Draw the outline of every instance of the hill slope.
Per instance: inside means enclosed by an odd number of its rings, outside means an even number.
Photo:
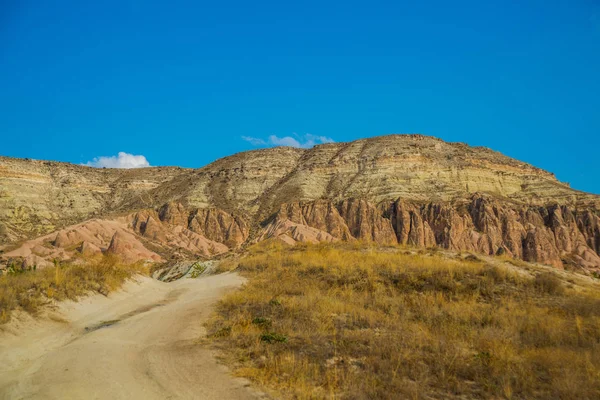
[[[98,169],[62,163],[0,158],[0,242],[9,243],[33,237],[94,218],[104,220],[120,219],[138,239],[159,253],[180,249],[192,252],[201,247],[203,255],[210,256],[247,243],[274,236],[288,242],[356,239],[476,251],[488,254],[502,254],[558,266],[565,263],[590,269],[600,268],[600,196],[579,192],[560,182],[552,174],[485,148],[471,147],[461,143],[447,143],[435,138],[419,135],[391,135],[345,143],[323,144],[310,149],[276,148],[239,153],[196,170],[168,167],[127,170]],[[101,250],[108,250],[110,239],[93,244]],[[49,236],[46,245],[56,240]]]

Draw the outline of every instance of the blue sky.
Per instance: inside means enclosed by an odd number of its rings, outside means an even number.
[[[445,1],[335,2],[149,1],[109,0],[100,2],[0,0],[0,155],[85,163],[92,161],[118,165],[138,162],[125,154],[144,155],[151,165],[198,167],[234,152],[278,144],[310,145],[324,141],[344,141],[392,133],[423,133],[447,140],[485,146],[551,171],[578,189],[600,194],[599,162],[600,142],[600,4],[599,0],[543,1]]]

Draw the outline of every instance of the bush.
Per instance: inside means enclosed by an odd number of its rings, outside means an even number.
[[[199,277],[203,273],[206,271],[207,267],[204,263],[198,262],[196,262],[191,266],[190,271],[190,277],[194,279]]]
[[[541,293],[545,294],[552,295],[560,294],[564,292],[564,288],[560,280],[557,276],[549,272],[539,274],[535,277],[534,284],[535,288]]]
[[[288,340],[286,336],[281,334],[269,332],[270,333],[265,333],[260,336],[261,341],[266,342],[270,344],[280,342],[287,342],[287,339]]]
[[[261,317],[257,317],[252,320],[252,323],[258,325],[262,327],[267,328],[271,326],[271,320],[268,318]]]

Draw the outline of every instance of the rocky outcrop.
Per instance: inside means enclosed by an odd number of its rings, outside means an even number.
[[[181,257],[204,257],[209,258],[226,252],[244,242],[248,236],[248,223],[242,218],[217,209],[197,210],[188,210],[179,203],[172,202],[155,209],[146,209],[110,220],[96,219],[62,229],[55,233],[24,242],[21,246],[0,255],[0,268],[10,260],[14,259],[25,260],[25,264],[51,265],[38,260],[68,260],[105,253],[117,255],[128,262],[143,261],[159,261],[164,258]]]
[[[59,231],[56,236],[52,244],[56,247],[65,247],[69,245],[72,243],[67,234],[65,231]]]
[[[222,225],[209,223],[204,229],[200,229],[196,216],[205,212],[197,210],[189,211],[179,203],[172,202],[164,205],[157,210],[144,210],[136,213],[126,218],[131,229],[146,239],[161,247],[165,253],[171,253],[175,250],[179,250],[202,256],[208,257],[228,251],[230,246],[235,247],[238,243],[229,239],[236,235],[235,227],[226,224],[226,221],[235,221],[234,217],[219,210],[212,210],[208,214],[220,216],[218,220]],[[224,232],[225,225],[228,229]]]
[[[188,229],[199,234],[201,234],[213,241],[226,244],[231,247],[236,247],[245,242],[249,234],[249,224],[242,217],[231,214],[219,209],[213,208],[207,209],[196,209],[189,214],[189,218]]]
[[[129,209],[123,204],[136,205],[138,209],[155,206],[147,203],[148,192],[185,173],[185,169],[168,167],[133,169],[100,169],[65,163],[24,159],[17,159],[0,156],[0,244],[28,237],[36,237],[86,220],[104,215],[108,212]]]
[[[392,244],[397,242],[391,223],[388,219],[384,218],[376,207],[375,207],[365,200],[359,199],[344,200],[339,206],[341,215],[347,223],[349,230],[353,237],[357,239],[376,242],[382,244]]]
[[[338,202],[348,199],[364,199],[373,205],[401,198],[409,202],[446,202],[480,193],[529,205],[544,206],[553,202],[562,205],[600,208],[600,197],[579,192],[556,180],[553,174],[485,148],[471,147],[461,143],[447,143],[438,139],[421,135],[391,135],[343,143],[323,144],[310,149],[274,148],[241,153],[224,158],[197,170],[161,167],[126,170],[93,168],[62,163],[0,157],[0,244],[43,234],[93,218],[105,218],[113,214],[145,209],[158,209],[158,219],[174,225],[187,226],[188,210],[216,208],[230,214],[249,216],[249,220],[261,220],[276,212],[282,204],[323,199]],[[233,241],[239,242],[244,233],[232,233]]]
[[[22,259],[25,265],[35,265],[39,268],[53,265],[54,260],[66,261],[75,259],[82,260],[81,256],[90,257],[104,253],[114,254],[128,261],[149,261],[156,262],[162,260],[161,256],[145,247],[139,236],[129,229],[126,224],[120,221],[94,219],[61,230],[55,233],[42,236],[22,243],[19,247],[0,255],[0,270],[4,263],[11,259]]]
[[[265,229],[261,238],[278,236],[284,234],[290,237],[295,241],[306,242],[341,240],[347,241],[352,240],[360,240],[385,244],[392,244],[397,243],[394,231],[389,219],[385,218],[377,208],[365,200],[352,199],[336,204],[330,201],[320,200],[313,202],[302,202],[283,204],[278,212]]]
[[[288,244],[293,245],[297,243],[311,243],[332,242],[339,240],[327,232],[308,226],[296,223],[286,219],[277,219],[266,227],[260,237],[258,241],[269,239],[276,239]]]
[[[52,266],[54,264],[44,258],[34,254],[28,256],[23,260],[22,265],[22,270],[35,269],[40,269]]]
[[[159,255],[149,250],[133,235],[127,232],[118,229],[114,234],[108,247],[106,250],[106,254],[113,254],[118,256],[127,262],[146,261],[157,262],[162,260]]]
[[[132,235],[139,242],[166,256],[180,251],[210,257],[267,237],[276,237],[289,243],[340,240],[358,240],[389,244],[397,243],[423,247],[438,246],[450,249],[504,255],[556,266],[570,265],[592,269],[600,266],[600,196],[579,192],[560,182],[550,173],[488,149],[447,142],[421,135],[392,135],[344,143],[323,144],[310,149],[274,148],[236,154],[196,170],[176,168],[147,168],[136,170],[97,169],[69,164],[0,157],[0,243],[12,243],[27,237],[51,237],[35,246],[22,245],[24,257],[35,255],[46,259],[67,257],[86,241],[105,252],[116,230]]]
[[[119,254],[130,249],[132,247],[126,243],[127,241],[122,237],[123,235],[118,232],[115,232],[108,247],[106,251],[108,253],[115,254]]]
[[[436,246],[459,251],[465,250],[491,255],[503,255],[562,268],[566,264],[592,269],[600,269],[600,258],[595,248],[600,236],[598,229],[589,229],[600,225],[600,215],[589,210],[580,211],[572,207],[553,205],[545,207],[525,206],[478,194],[460,201],[433,203],[418,203],[400,199],[393,202],[384,202],[377,207],[364,200],[347,200],[337,203],[320,200],[313,202],[302,202],[282,205],[279,211],[265,229],[261,238],[283,236],[292,237],[293,229],[299,231],[304,227],[313,229],[309,235],[293,237],[294,241],[330,241],[330,237],[340,240],[363,240],[386,244],[399,244],[422,247]]]
[[[502,254],[530,261],[561,267],[566,260],[572,259],[589,261],[575,263],[585,267],[595,264],[595,268],[600,268],[600,259],[592,246],[598,239],[598,230],[580,228],[593,225],[590,220],[597,221],[600,217],[589,210],[580,211],[573,207],[553,205],[545,207],[526,206],[500,200],[487,196],[475,195],[469,200],[446,203],[432,203],[410,204],[400,200],[391,204],[389,212],[400,243],[424,246],[431,244],[454,250],[466,250],[489,254]],[[429,244],[427,239],[421,238],[429,236]]]
[[[423,219],[417,207],[399,200],[392,209],[391,218],[392,225],[395,231],[397,242],[404,245],[410,245],[423,247],[427,247],[436,245],[436,239],[430,226],[428,221]],[[462,221],[456,221],[460,223]]]
[[[148,239],[163,242],[168,241],[168,234],[174,232],[173,227],[181,227],[213,242],[223,244],[229,247],[236,247],[245,242],[249,234],[249,224],[243,217],[215,208],[187,210],[181,203],[171,202],[160,207],[157,211],[151,210],[145,210],[135,213],[130,219],[130,225],[132,229]]]
[[[181,203],[175,202],[170,202],[165,204],[159,209],[158,214],[160,221],[170,223],[168,224],[175,225],[188,226],[188,220],[189,212]]]
[[[490,255],[502,255],[545,264],[561,268],[565,265],[593,270],[600,269],[600,258],[596,249],[600,238],[600,215],[598,211],[555,204],[543,207],[526,205],[505,201],[487,195],[475,194],[471,198],[446,202],[417,202],[400,199],[375,205],[363,199],[349,199],[337,202],[322,200],[282,204],[280,208],[254,236],[253,242],[274,238],[289,244],[360,240],[382,244],[398,244],[421,247],[437,246],[456,251],[464,250]],[[2,257],[24,257],[40,264],[39,259],[68,259],[76,252],[91,255],[103,252],[118,254],[130,261],[141,259],[156,260],[160,258],[156,251],[166,257],[178,252],[196,256],[213,257],[249,241],[250,223],[243,218],[215,208],[187,210],[182,204],[170,203],[156,209],[142,210],[115,221],[93,220],[23,244],[20,248],[7,253]],[[150,245],[154,252],[148,250],[143,243]]]
[[[85,256],[89,256],[99,254],[103,253],[102,252],[102,250],[97,246],[91,243],[84,241],[78,249],[79,253]]]
[[[278,222],[284,220],[288,220],[296,224],[308,226],[327,233],[336,239],[345,240],[350,240],[354,238],[350,232],[350,230],[345,221],[333,203],[325,200],[319,200],[312,202],[283,204],[276,216]]]

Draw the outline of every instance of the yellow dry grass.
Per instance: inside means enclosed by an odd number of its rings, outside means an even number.
[[[41,306],[52,301],[58,301],[66,299],[75,299],[90,292],[99,292],[105,294],[120,287],[125,280],[138,273],[146,273],[147,269],[142,263],[130,264],[124,264],[117,257],[108,255],[93,258],[84,263],[70,264],[58,264],[52,267],[34,271],[26,271],[0,276],[0,324],[9,321],[12,312],[18,308],[30,313],[35,314]]]
[[[302,246],[290,248],[274,243],[263,243],[253,248],[236,263],[250,281],[240,290],[232,293],[219,303],[216,314],[208,326],[211,336],[238,375],[248,378],[280,398],[398,399],[461,398],[556,399],[600,399],[600,295],[597,288],[580,293],[570,289],[552,273],[530,276],[479,261],[470,262],[453,260],[434,254],[410,254],[389,248],[382,249],[356,244]]]

